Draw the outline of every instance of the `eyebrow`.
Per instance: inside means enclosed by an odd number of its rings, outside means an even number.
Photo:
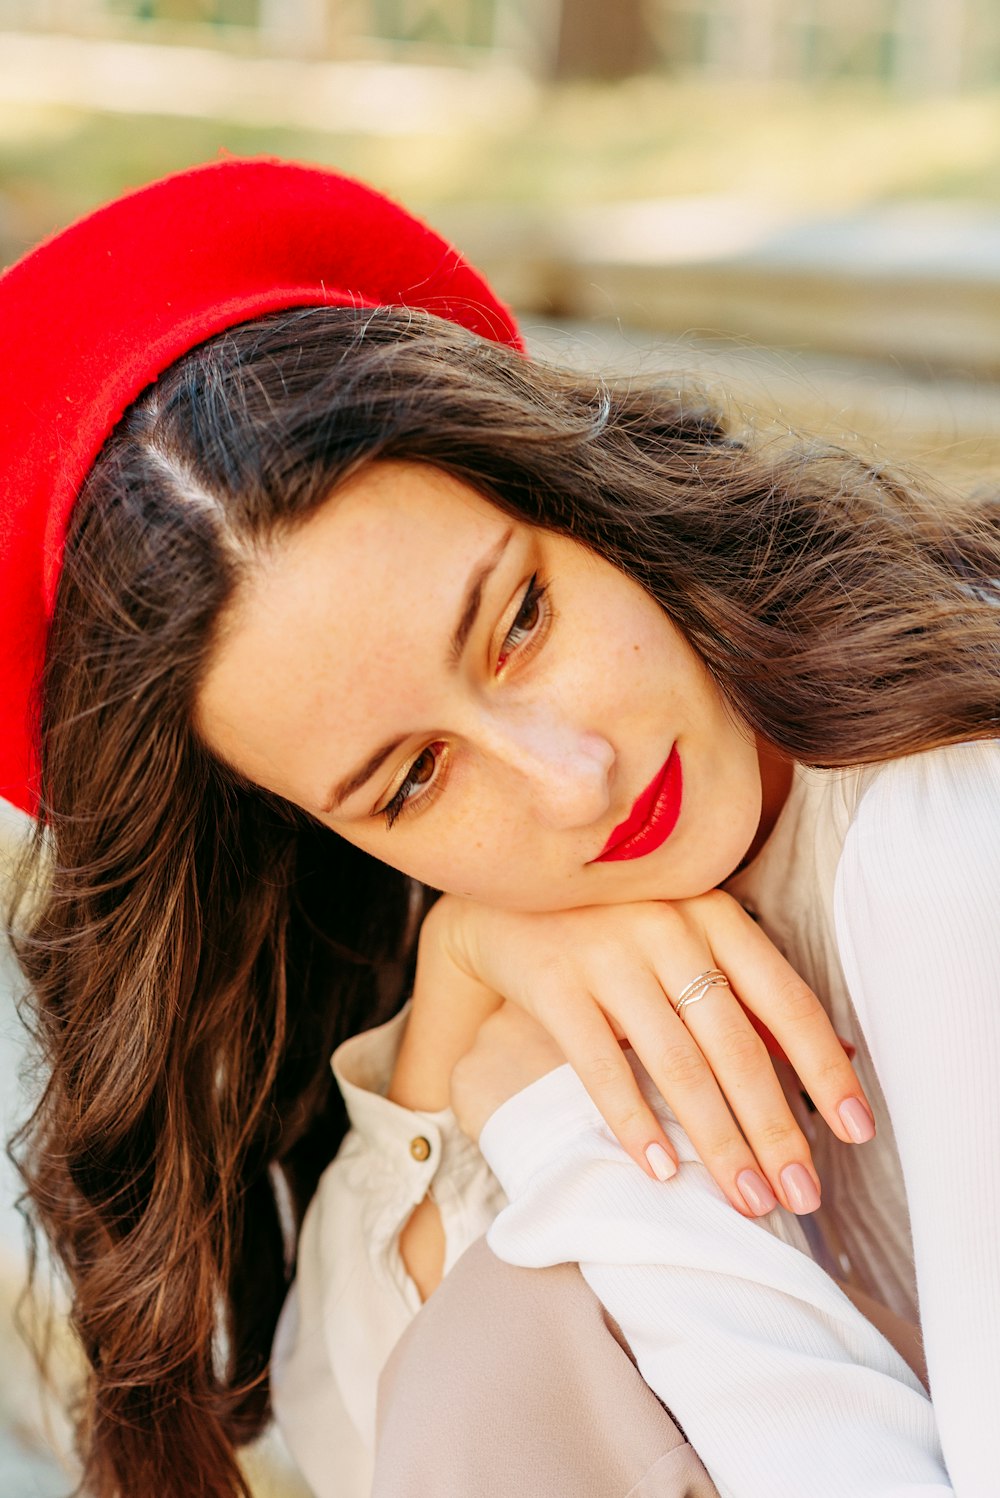
[[[449,643],[448,662],[451,669],[457,667],[478,617],[486,584],[500,562],[514,533],[511,525],[470,575],[463,598],[461,612]],[[323,814],[332,814],[350,797],[363,786],[406,741],[406,736],[400,736],[380,747],[359,768],[337,783],[320,809]]]
[[[499,563],[513,534],[513,527],[509,527],[497,543],[483,559],[478,567],[470,576],[464,597],[461,615],[451,638],[449,653],[449,663],[453,669],[458,665],[469,637],[475,625],[481,605],[483,592],[486,584]]]

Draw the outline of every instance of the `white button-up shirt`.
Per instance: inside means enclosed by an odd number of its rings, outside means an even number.
[[[445,1272],[491,1224],[507,1199],[478,1148],[460,1130],[450,1109],[433,1112],[408,1111],[385,1097],[405,1024],[406,1010],[387,1024],[346,1041],[335,1052],[331,1066],[347,1107],[350,1129],[337,1156],[324,1175],[301,1230],[296,1285],[282,1315],[275,1346],[273,1381],[275,1408],[287,1442],[318,1498],[361,1498],[370,1491],[377,1379],[395,1344],[420,1306],[420,1297],[400,1258],[399,1232],[421,1200],[430,1193],[441,1211],[446,1247]]]

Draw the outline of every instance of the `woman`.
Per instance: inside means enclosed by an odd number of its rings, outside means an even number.
[[[18,947],[37,996],[52,1080],[34,1123],[27,1167],[37,1212],[74,1279],[76,1321],[94,1370],[83,1438],[95,1491],[161,1491],[233,1491],[230,1439],[257,1429],[266,1411],[266,1349],[287,1281],[277,1268],[288,1252],[270,1166],[278,1160],[299,1215],[345,1123],[324,1074],[332,1044],[394,1011],[407,986],[410,939],[420,914],[408,876],[449,891],[463,941],[438,945],[455,984],[511,995],[539,957],[537,912],[701,896],[778,827],[793,760],[852,764],[996,733],[995,624],[977,580],[996,575],[997,537],[984,520],[945,526],[918,498],[842,459],[773,458],[734,445],[708,412],[652,396],[589,390],[459,330],[411,313],[341,310],[381,302],[431,308],[513,342],[513,329],[484,287],[433,239],[344,184],[359,252],[339,285],[277,258],[273,241],[326,254],[335,217],[312,173],[234,164],[98,216],[7,275],[6,407],[23,413],[7,445],[12,504],[5,597],[24,657],[8,659],[5,784],[27,801],[31,756],[23,726],[28,684],[41,655],[41,805],[54,855],[50,888]],[[344,662],[322,635],[323,574],[294,540],[355,513],[358,543],[409,554],[427,531],[383,492],[379,528],[329,495],[381,483],[394,460],[449,476],[457,509],[501,525],[448,626],[454,675],[469,644],[507,682],[547,612],[541,566],[511,584],[483,652],[484,598],[541,535],[624,583],[646,631],[613,666],[635,690],[634,749],[657,740],[645,697],[669,695],[675,666],[698,701],[684,733],[646,768],[655,807],[701,805],[707,837],[682,837],[684,812],[651,859],[686,858],[667,883],[643,859],[617,860],[611,800],[590,818],[604,832],[571,877],[491,805],[506,842],[493,850],[474,819],[451,831],[450,872],[433,862],[436,838],[392,852],[405,802],[438,777],[437,737],[420,747],[367,738],[369,719],[340,724],[316,677]],[[658,985],[680,1003],[686,982],[719,966],[776,1031],[841,1140],[864,1137],[863,1100],[830,1033],[785,976],[788,1015],[766,997],[779,962],[713,901],[672,908],[669,948],[696,960]],[[666,1088],[734,1205],[766,1213],[768,1182],[784,1205],[809,1210],[817,1188],[804,1138],[787,1122],[773,1082],[746,1084],[743,1066],[726,1086],[751,1141],[762,1122],[756,1157],[722,1116],[716,1092]],[[592,1085],[649,1178],[670,1173],[671,1140],[638,1091],[595,1004],[574,1003],[572,1023],[551,1021],[565,1047],[605,1062],[610,1081]],[[582,769],[592,797],[612,782],[608,735],[587,730],[552,746],[542,698],[518,717],[526,764]],[[603,1000],[639,1053],[695,1054],[683,1020],[646,983],[641,995]],[[283,633],[303,582],[312,588],[311,640],[289,657],[265,653]],[[72,299],[56,335],[45,337],[38,316],[78,267],[88,267],[90,300]],[[355,638],[371,626],[372,568],[350,579]],[[389,237],[402,259],[372,285],[372,248]],[[389,701],[375,644],[363,657],[378,711]],[[644,787],[637,753],[613,801],[617,813]],[[563,704],[585,702],[594,679],[560,674]],[[514,965],[496,973],[495,922],[506,905],[505,951]],[[357,793],[373,774],[392,777],[362,814]],[[716,993],[731,1038],[742,1014],[726,990]],[[274,309],[333,303],[333,310],[262,319]],[[220,1293],[228,1309],[225,1341],[216,1334]]]
[[[758,826],[764,776],[690,649],[636,584],[603,570],[571,540],[516,528],[508,542],[504,515],[438,475],[386,463],[346,484],[249,587],[202,685],[203,732],[257,780],[269,771],[306,782],[339,757],[345,703],[357,704],[348,763],[401,724],[420,725],[356,815],[345,802],[346,834],[383,848],[399,829],[380,829],[372,816],[402,787],[415,804],[399,853],[435,883],[458,877],[470,896],[544,910],[559,888],[595,874],[586,911],[571,911],[554,927],[446,896],[424,922],[412,1018],[400,1047],[398,1024],[344,1044],[333,1060],[356,1130],[323,1184],[303,1236],[299,1323],[283,1356],[285,1386],[334,1408],[339,1394],[353,1427],[371,1441],[374,1401],[365,1385],[412,1316],[393,1256],[399,1230],[406,1259],[409,1213],[431,1185],[448,1241],[409,1260],[412,1278],[428,1290],[444,1250],[450,1265],[495,1208],[443,1121],[449,1065],[469,1041],[461,1032],[469,1008],[490,1000],[468,975],[489,973],[489,991],[519,992],[562,951],[558,984],[571,989],[575,966],[591,966],[590,986],[621,1019],[657,962],[665,990],[684,1004],[684,928],[662,933],[645,907],[602,909],[602,844],[610,821],[611,747],[644,744],[649,767],[659,724],[669,719],[677,744],[652,783],[669,778],[674,752],[692,769],[683,791],[637,831],[651,840],[675,816],[661,850],[643,848],[625,872],[631,897],[683,890],[688,861],[717,856],[735,866]],[[967,1492],[985,1491],[993,1468],[987,1418],[974,1402],[996,1392],[991,1343],[977,1355],[963,1295],[949,1308],[957,1248],[940,1263],[941,1234],[958,1239],[974,1260],[984,1252],[973,1227],[942,1226],[932,1193],[939,1170],[932,1150],[911,1154],[925,1124],[924,1096],[905,1085],[929,1056],[959,1107],[971,1062],[941,1030],[938,984],[960,961],[925,909],[923,931],[910,933],[908,908],[887,969],[876,923],[896,919],[897,886],[918,909],[915,870],[935,872],[922,904],[971,882],[947,923],[967,936],[961,959],[984,995],[964,1012],[986,1046],[995,1034],[993,898],[996,744],[980,744],[840,775],[798,772],[761,849],[734,882],[785,934],[847,1025],[857,1025],[838,965],[852,963],[854,991],[876,1009],[870,1034],[889,1025],[885,1075],[905,1082],[894,1115],[907,1118],[911,1176],[932,1199],[923,1229],[925,1325],[950,1348],[939,1377],[960,1430],[956,1462]],[[501,1256],[529,1265],[589,1260],[587,1276],[641,1358],[639,1367],[678,1417],[721,1486],[730,1492],[784,1492],[772,1469],[778,1440],[790,1492],[877,1492],[822,1454],[836,1449],[833,1347],[822,1344],[823,1374],[789,1352],[788,1297],[819,1308],[818,1292],[778,1248],[756,1273],[777,1295],[755,1297],[742,1321],[726,1292],[762,1247],[735,1217],[706,1236],[677,1235],[680,1195],[639,1202],[640,1182],[609,1174],[599,1130],[565,1077],[539,1101],[523,1096],[484,1152],[514,1203],[490,1235]],[[863,1284],[907,1310],[912,1262],[890,1136],[877,1154],[853,1154],[839,1168],[843,1199],[835,1218]],[[455,683],[440,600],[500,543],[514,548],[515,590],[484,593],[483,652],[508,675],[496,697],[474,674]],[[749,923],[721,896],[712,951],[731,972]],[[961,1133],[976,1142],[967,1165],[974,1180],[990,1158],[991,1105],[972,1100]],[[345,652],[345,629],[360,629],[379,665],[376,687]],[[385,547],[402,514],[420,522],[402,566]],[[495,861],[484,865],[469,850],[485,807]],[[676,1275],[644,1280],[640,1267],[653,1253],[673,1253]],[[729,821],[712,826],[713,794],[729,774],[749,778],[724,792]],[[294,1435],[321,1492],[321,1451],[301,1428]],[[996,1278],[987,1267],[973,1301],[976,1319],[996,1300]],[[831,904],[838,861],[844,917],[839,957]],[[850,1393],[870,1413],[884,1406],[865,1376]],[[842,555],[872,546],[872,533],[845,530]],[[240,689],[253,663],[266,718]],[[806,1467],[789,1460],[789,1423],[805,1441]],[[632,951],[608,945],[629,921]],[[661,1345],[649,1339],[652,1306],[659,1306]],[[695,777],[717,755],[707,796]],[[840,1410],[843,1454],[858,1449]],[[377,547],[384,574],[374,581],[367,547]],[[697,1000],[708,1031],[722,1016]],[[542,578],[551,592],[541,609],[533,595]],[[602,1220],[618,1226],[614,1244],[599,1234]],[[758,1375],[754,1403],[747,1398],[748,1369]],[[894,1457],[883,1429],[875,1454]],[[321,1447],[342,1449],[326,1424]],[[992,614],[980,639],[994,649]],[[397,1118],[400,1101],[420,1113]],[[605,847],[624,846],[613,827]]]

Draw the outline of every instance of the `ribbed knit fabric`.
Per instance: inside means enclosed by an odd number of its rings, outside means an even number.
[[[894,1123],[911,1219],[921,1320],[935,1411],[949,1472],[960,1498],[1000,1494],[1000,1108],[1000,744],[993,742],[914,757],[880,772],[864,796],[844,845],[836,886],[836,922],[844,969]]]
[[[765,1222],[750,1222],[733,1211],[636,1062],[634,1066],[683,1163],[677,1177],[664,1187],[640,1172],[610,1134],[574,1072],[563,1066],[505,1104],[487,1123],[480,1146],[512,1202],[495,1221],[487,1241],[500,1258],[528,1268],[579,1260],[584,1277],[622,1329],[644,1377],[683,1428],[724,1498],[933,1498],[950,1493],[929,1400],[915,1376],[818,1265],[794,1246],[799,1226],[780,1208]]]
[[[875,1113],[878,1131],[876,1140],[862,1147],[846,1147],[801,1105],[801,1093],[790,1069],[781,1069],[787,1089],[811,1144],[822,1184],[823,1208],[811,1221],[822,1230],[829,1249],[827,1259],[842,1277],[855,1282],[906,1320],[917,1321],[917,1297],[907,1204],[893,1128],[871,1053],[844,975],[834,911],[836,881],[845,843],[861,799],[883,773],[910,773],[906,760],[894,765],[859,771],[818,772],[798,767],[790,794],[772,834],[755,861],[726,886],[756,917],[773,942],[815,991],[830,1015],[836,1032],[855,1046],[854,1066]]]

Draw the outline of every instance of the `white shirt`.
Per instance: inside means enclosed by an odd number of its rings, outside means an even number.
[[[922,1315],[937,1413],[954,1490],[963,1498],[1000,1492],[991,1423],[1000,1387],[1000,1196],[998,1192],[1000,1039],[1000,744],[992,742],[916,756],[863,772],[802,772],[759,859],[732,884],[828,1006],[838,1032],[860,1045],[856,1063],[876,1108],[880,1136],[861,1148],[816,1139],[833,1240],[861,1286],[905,1312],[914,1302],[906,1203],[913,1221]],[[516,1162],[521,1140],[550,1140],[557,1089],[576,1085],[565,1067],[501,1108],[483,1135],[492,1161],[515,1197],[491,1233],[497,1251],[522,1263],[575,1257],[632,1342],[645,1375],[677,1415],[722,1492],[741,1498],[775,1494],[775,1466],[788,1476],[788,1494],[817,1494],[839,1461],[858,1459],[833,1493],[940,1493],[948,1490],[926,1401],[902,1363],[805,1255],[788,1248],[796,1227],[774,1213],[763,1229],[729,1209],[672,1121],[668,1126],[686,1161],[676,1181],[657,1187],[625,1160],[596,1117],[570,1108],[576,1132],[525,1174]],[[334,1061],[353,1129],[324,1178],[302,1231],[298,1286],[279,1329],[274,1368],[275,1406],[291,1447],[320,1498],[361,1498],[368,1485],[376,1374],[419,1302],[398,1258],[398,1230],[430,1184],[442,1210],[450,1264],[493,1218],[504,1197],[480,1156],[458,1137],[450,1114],[411,1115],[378,1095],[388,1080],[402,1020],[341,1046]],[[593,1211],[613,1176],[624,1203],[609,1236],[605,1211]],[[902,1167],[882,1107],[875,1067],[891,1104]],[[637,1263],[636,1244],[655,1240],[662,1261]],[[772,1373],[735,1386],[740,1370],[766,1364]],[[409,1154],[410,1139],[420,1136],[431,1146],[423,1163]],[[764,1444],[760,1463],[747,1456],[755,1431]]]
[[[990,740],[916,755],[858,772],[799,772],[793,793],[759,859],[728,887],[759,913],[763,927],[821,997],[839,1034],[858,1044],[855,1066],[875,1106],[879,1134],[873,1144],[845,1149],[825,1130],[818,1131],[814,1151],[824,1186],[824,1210],[833,1243],[846,1250],[853,1280],[912,1320],[918,1303],[936,1417],[951,1480],[961,1498],[1000,1494],[995,1423],[1000,1393],[1000,740]]]
[[[823,1270],[807,1255],[798,1221],[781,1209],[755,1222],[735,1214],[633,1056],[633,1069],[676,1148],[682,1166],[668,1192],[637,1169],[608,1131],[574,1072],[564,1066],[509,1102],[489,1119],[479,1144],[512,1199],[488,1233],[489,1245],[503,1260],[531,1267],[578,1261],[587,1282],[619,1323],[644,1378],[675,1415],[724,1498],[942,1498],[951,1494],[929,1399],[916,1377]]]
[[[460,1131],[451,1110],[431,1113],[407,1110],[385,1098],[406,1020],[406,1009],[387,1024],[346,1041],[333,1053],[333,1073],[345,1100],[350,1128],[336,1157],[324,1173],[300,1232],[296,1283],[279,1320],[272,1362],[272,1390],[276,1416],[293,1455],[318,1498],[367,1498],[371,1487],[377,1378],[385,1361],[422,1302],[403,1265],[398,1248],[399,1234],[417,1204],[431,1191],[440,1208],[446,1241],[445,1271],[492,1223],[506,1199],[477,1147]]]

